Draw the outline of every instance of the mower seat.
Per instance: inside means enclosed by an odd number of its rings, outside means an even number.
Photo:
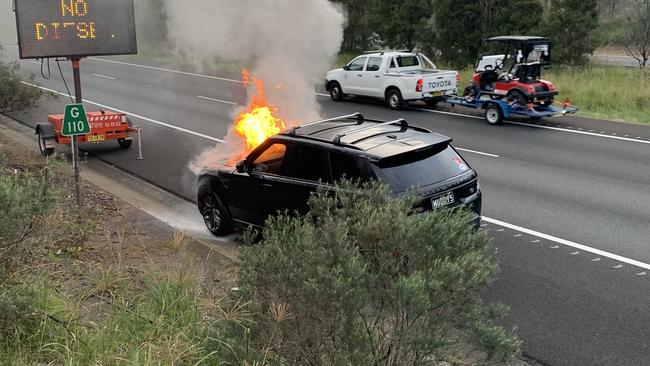
[[[485,71],[479,74],[480,88],[483,90],[493,90],[494,86],[494,83],[499,79],[499,75],[496,71],[490,70],[489,71]]]

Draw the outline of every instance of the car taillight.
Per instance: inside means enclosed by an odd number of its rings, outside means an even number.
[[[457,73],[456,76],[456,81],[459,82],[460,80],[460,74]]]
[[[421,92],[423,88],[423,79],[419,79],[417,82],[416,87],[416,92]]]

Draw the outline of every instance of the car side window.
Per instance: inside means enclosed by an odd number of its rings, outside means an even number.
[[[366,71],[371,72],[375,72],[380,70],[383,60],[381,57],[370,57],[368,61],[368,63],[366,67]]]
[[[361,175],[358,167],[354,157],[352,156],[336,152],[330,152],[330,158],[332,169],[332,177],[335,182],[345,178],[346,179],[354,180],[359,179]]]
[[[348,66],[348,71],[362,71],[366,62],[367,57],[361,57],[352,61]]]
[[[327,182],[331,181],[328,156],[325,150],[302,145],[294,145],[291,156],[291,160],[289,168],[288,176],[295,178],[317,182],[318,181]]]
[[[267,174],[273,174],[277,175],[281,172],[284,159],[286,152],[286,147],[284,144],[276,143],[270,146],[252,162],[252,170],[255,172]]]

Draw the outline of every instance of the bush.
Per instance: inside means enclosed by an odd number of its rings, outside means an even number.
[[[268,220],[261,242],[244,250],[242,254],[243,266],[240,279],[244,299],[250,301],[256,318],[251,330],[253,348],[260,350],[256,357],[297,364],[336,364],[381,365],[424,364],[465,354],[471,349],[486,351],[487,358],[497,361],[507,361],[518,351],[519,341],[491,322],[489,309],[481,304],[479,293],[495,276],[497,266],[488,235],[469,226],[470,213],[439,210],[421,215],[410,215],[413,199],[392,197],[384,186],[366,183],[360,190],[346,183],[335,194],[320,192],[309,200],[310,213],[303,217],[285,214]]]
[[[27,110],[35,107],[42,94],[41,90],[21,83],[22,79],[19,73],[20,69],[18,62],[14,62],[7,64],[0,61],[0,113],[6,113]],[[0,45],[0,53],[2,53],[2,49]],[[33,80],[32,76],[29,81]]]
[[[22,171],[22,167],[14,167],[1,164],[4,158],[0,156],[0,259],[5,266],[11,264],[9,258],[16,256],[16,251],[21,249],[20,244],[31,237],[38,235],[41,231],[43,220],[56,204],[57,191],[51,184],[51,166],[47,163],[34,172],[27,170]]]

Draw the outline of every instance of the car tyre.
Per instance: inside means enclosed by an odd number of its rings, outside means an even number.
[[[500,124],[503,120],[503,112],[498,104],[491,103],[487,107],[485,111],[485,118],[488,124],[492,125],[496,125]]]
[[[133,140],[129,140],[122,138],[118,139],[117,140],[118,144],[121,149],[128,149],[132,146],[133,142]]]
[[[205,225],[212,234],[216,236],[223,236],[231,233],[232,229],[229,220],[228,214],[222,201],[214,190],[208,186],[203,186],[199,188],[197,196],[199,210],[204,220]]]
[[[404,101],[403,99],[400,91],[396,89],[392,89],[387,92],[386,97],[386,102],[389,108],[393,110],[399,110],[403,109],[404,105]]]
[[[330,85],[329,93],[332,100],[335,101],[342,101],[344,98],[344,94],[339,83],[334,81]]]
[[[41,131],[39,130],[37,135],[39,150],[42,156],[51,156],[54,152],[54,148],[47,148],[46,145],[45,141],[46,139],[43,135]]]

